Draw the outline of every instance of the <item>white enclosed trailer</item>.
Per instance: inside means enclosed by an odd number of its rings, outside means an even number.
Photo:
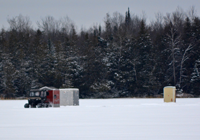
[[[75,88],[67,88],[63,89],[59,89],[60,93],[60,106],[78,106],[79,104],[79,89]]]

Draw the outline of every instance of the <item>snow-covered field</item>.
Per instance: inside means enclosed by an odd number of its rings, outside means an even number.
[[[80,102],[80,106],[71,106],[56,108],[34,108],[26,109],[22,106],[28,101],[24,100],[0,100],[0,140],[200,140],[200,99],[177,99],[177,103],[164,103],[162,99],[82,99]]]

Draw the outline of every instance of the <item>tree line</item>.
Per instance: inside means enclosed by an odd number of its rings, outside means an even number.
[[[68,16],[58,20],[50,16],[44,18],[37,22],[37,29],[33,28],[29,18],[21,15],[8,19],[9,29],[2,28],[0,32],[0,94],[5,97],[24,96],[32,88],[39,88],[43,86],[50,86],[58,88],[65,88],[74,87],[80,89],[80,98],[106,98],[129,97],[145,97],[158,95],[162,93],[165,86],[176,86],[178,93],[189,93],[197,98],[200,94],[200,18],[195,13],[194,7],[188,12],[184,12],[181,8],[177,8],[173,13],[168,13],[164,16],[157,12],[156,19],[147,24],[146,19],[130,13],[129,9],[123,14],[116,12],[112,15],[106,14],[103,26],[95,25],[87,30],[82,29],[78,33],[75,25]]]

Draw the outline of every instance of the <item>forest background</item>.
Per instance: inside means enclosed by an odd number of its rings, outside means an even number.
[[[200,17],[195,14],[195,9],[191,8],[187,13],[180,8],[177,8],[174,12],[163,15],[159,13],[155,14],[157,20],[147,23],[145,16],[139,16],[130,13],[129,9],[123,14],[116,12],[111,15],[107,13],[104,19],[104,25],[95,25],[87,30],[82,29],[78,33],[75,23],[67,16],[58,20],[51,16],[46,17],[37,22],[38,28],[33,28],[29,17],[21,15],[8,19],[9,29],[2,28],[0,32],[0,95],[8,98],[26,96],[28,91],[32,88],[39,88],[45,86],[49,86],[59,88],[69,88],[74,87],[80,89],[80,98],[107,98],[130,97],[154,97],[162,94],[164,86],[176,86],[178,93],[187,93],[199,98],[200,93]]]

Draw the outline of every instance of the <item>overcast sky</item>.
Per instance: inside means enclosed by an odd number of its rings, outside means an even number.
[[[24,16],[28,16],[32,22],[32,25],[36,25],[36,21],[40,21],[43,18],[47,16],[52,16],[56,19],[59,19],[63,17],[68,16],[77,26],[79,30],[82,27],[88,28],[95,24],[99,24],[103,25],[104,18],[106,15],[106,13],[110,13],[111,15],[116,11],[124,15],[129,6],[131,14],[135,14],[142,17],[143,10],[146,14],[146,17],[149,21],[154,19],[155,13],[160,12],[164,15],[167,13],[171,13],[175,11],[179,5],[184,11],[188,11],[192,6],[195,6],[196,13],[199,17],[200,13],[200,0],[0,0],[0,28],[4,27],[7,28],[8,26],[7,19],[12,18],[21,14]]]

